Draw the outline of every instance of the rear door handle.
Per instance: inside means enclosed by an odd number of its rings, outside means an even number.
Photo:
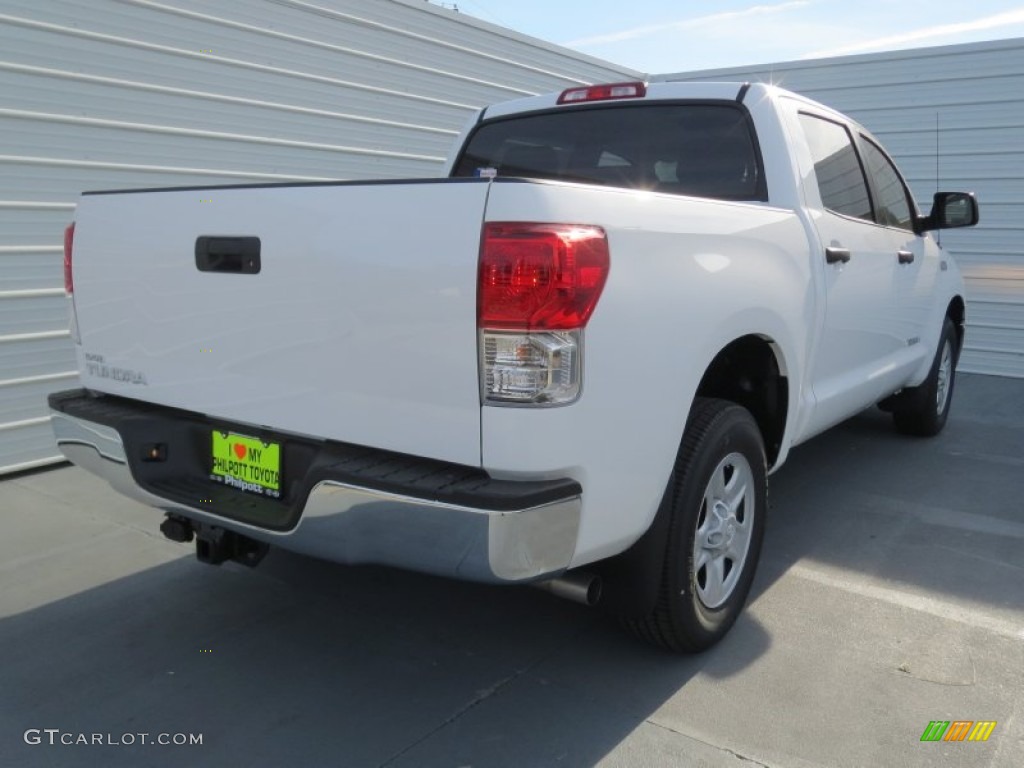
[[[914,262],[915,258],[913,252],[904,250],[899,250],[897,253],[899,264],[909,264]]]
[[[825,250],[826,260],[828,264],[843,263],[849,262],[851,258],[851,254],[848,249],[837,247],[827,247]]]
[[[197,269],[204,272],[218,272],[232,274],[258,274],[261,270],[261,242],[259,237],[245,236],[201,236],[196,239],[195,248],[195,261]]]

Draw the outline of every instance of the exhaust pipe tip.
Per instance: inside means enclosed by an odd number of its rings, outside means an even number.
[[[583,573],[568,573],[558,577],[538,582],[532,585],[537,588],[549,592],[555,596],[592,607],[600,601],[603,586],[601,578],[593,574]]]

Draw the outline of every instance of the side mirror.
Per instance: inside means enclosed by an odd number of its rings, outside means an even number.
[[[918,218],[918,231],[922,232],[931,230],[975,226],[979,220],[979,209],[977,201],[973,193],[961,192],[939,192],[934,195],[932,208],[929,216]]]

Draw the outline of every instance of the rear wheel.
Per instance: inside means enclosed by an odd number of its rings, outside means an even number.
[[[670,517],[664,567],[656,606],[649,615],[626,622],[641,638],[675,652],[697,652],[712,646],[726,634],[739,615],[749,593],[760,552],[767,504],[766,461],[762,438],[754,419],[746,409],[725,400],[696,398],[666,494]]]
[[[895,428],[901,433],[922,436],[934,436],[942,430],[947,420],[953,393],[958,343],[957,332],[952,320],[947,317],[944,321],[937,351],[927,379],[920,385],[903,391],[893,400],[892,411]]]

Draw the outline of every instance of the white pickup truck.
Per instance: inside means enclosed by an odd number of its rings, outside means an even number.
[[[270,184],[84,193],[65,237],[65,276],[83,388],[50,396],[55,437],[66,458],[108,480],[116,489],[166,512],[161,528],[170,539],[195,542],[201,561],[257,563],[270,544],[343,563],[376,563],[480,582],[541,584],[564,596],[604,606],[645,639],[677,652],[706,649],[726,633],[747,600],[761,546],[767,507],[767,475],[781,465],[792,447],[869,406],[880,404],[904,433],[935,435],[946,422],[964,330],[964,287],[958,268],[928,231],[977,223],[978,207],[971,193],[937,193],[930,213],[922,216],[893,162],[865,129],[825,106],[768,85],[664,83],[588,86],[488,107],[465,128],[443,180]]]

